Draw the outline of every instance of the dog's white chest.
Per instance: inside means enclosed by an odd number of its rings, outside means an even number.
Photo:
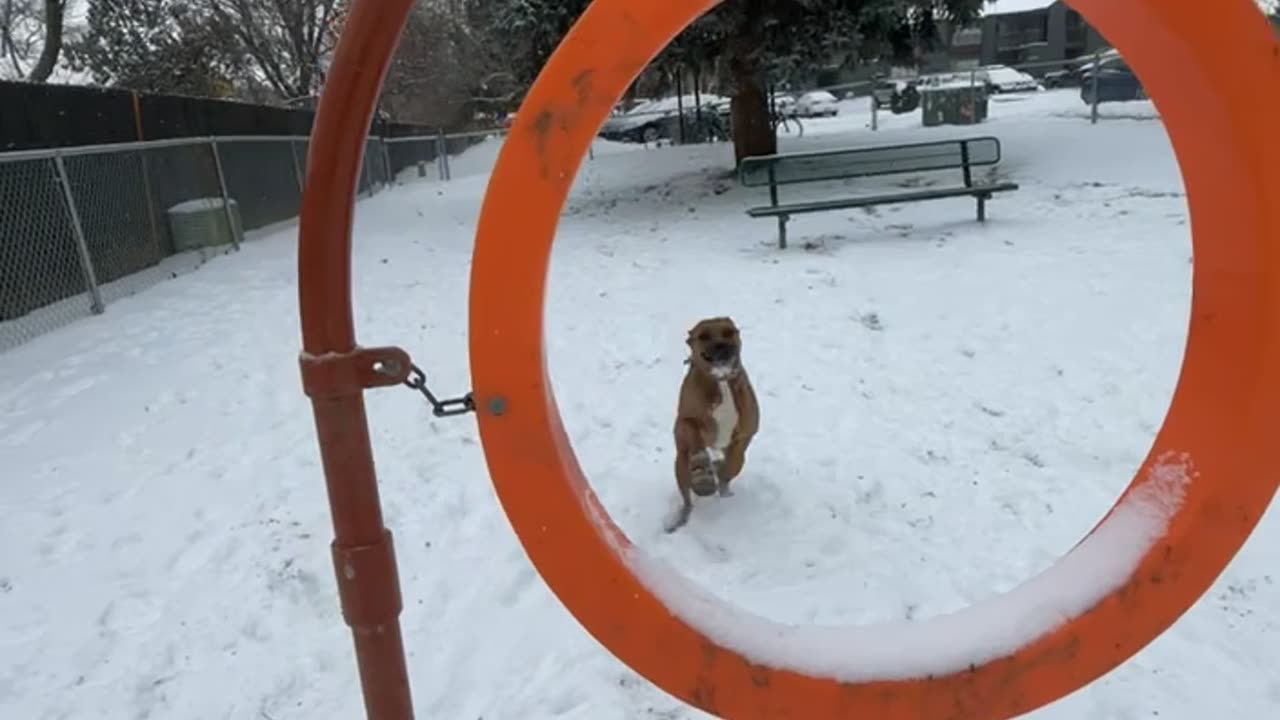
[[[712,418],[716,425],[716,430],[714,442],[714,447],[719,450],[724,450],[729,444],[738,421],[738,412],[732,392],[727,381],[720,380],[719,387],[721,401],[712,411]]]

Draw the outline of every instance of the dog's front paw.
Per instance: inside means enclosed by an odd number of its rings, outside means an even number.
[[[734,494],[730,488],[728,482],[720,481],[718,485],[718,493],[720,497],[732,497]]]

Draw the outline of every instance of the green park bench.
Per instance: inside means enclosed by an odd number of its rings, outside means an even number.
[[[745,187],[769,187],[770,205],[749,208],[746,213],[752,217],[773,217],[778,220],[778,248],[786,248],[786,225],[792,215],[899,203],[968,196],[977,199],[977,221],[985,221],[985,203],[997,192],[1017,190],[1018,184],[1011,182],[974,182],[972,168],[997,164],[1001,158],[1000,142],[996,137],[975,137],[900,145],[885,145],[749,157],[741,162],[738,169],[739,181]],[[816,200],[780,203],[779,186],[877,176],[947,170],[962,170],[963,184]]]

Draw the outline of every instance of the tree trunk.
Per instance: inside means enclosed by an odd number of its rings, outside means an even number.
[[[41,54],[37,62],[30,71],[27,78],[28,82],[42,83],[48,80],[56,66],[63,44],[63,30],[65,11],[65,0],[45,0],[44,5],[45,36]]]
[[[777,149],[776,134],[771,124],[767,96],[764,86],[760,64],[763,41],[761,31],[765,6],[758,0],[746,4],[742,23],[728,40],[728,67],[733,90],[731,102],[731,118],[735,157],[735,165],[747,157],[774,154]]]
[[[736,163],[747,157],[774,154],[777,150],[776,135],[770,121],[767,97],[763,85],[756,73],[739,74],[735,68],[734,77],[735,92],[731,102],[732,124],[735,158]]]

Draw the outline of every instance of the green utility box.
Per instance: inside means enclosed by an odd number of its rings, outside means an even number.
[[[209,197],[190,200],[168,208],[167,215],[175,252],[183,252],[200,248],[214,247],[243,242],[244,234],[237,201],[230,199],[229,206],[232,224],[229,228],[227,207],[221,197]]]
[[[920,87],[923,125],[927,127],[947,124],[954,125],[966,125],[979,123],[986,119],[988,112],[988,100],[985,87],[981,85],[958,84],[936,87]]]

